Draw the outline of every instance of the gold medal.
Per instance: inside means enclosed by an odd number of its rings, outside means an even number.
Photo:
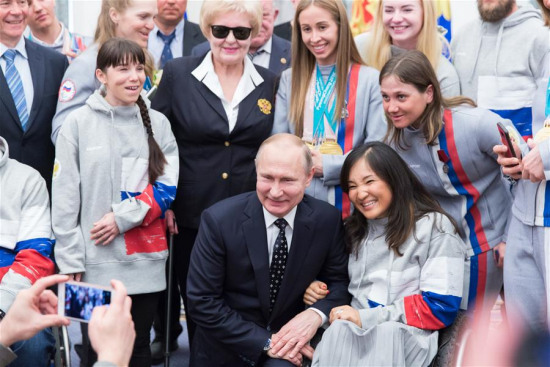
[[[534,138],[535,142],[539,143],[544,140],[545,140],[550,137],[550,117],[549,117],[545,120],[543,128],[538,131],[535,135]]]
[[[306,142],[306,145],[312,150],[318,149],[321,154],[334,155],[343,155],[343,151],[339,144],[335,141],[331,140],[325,140],[321,144],[316,146],[310,142]]]

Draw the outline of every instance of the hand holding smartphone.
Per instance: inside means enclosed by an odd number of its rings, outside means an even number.
[[[107,305],[111,303],[112,295],[114,291],[110,288],[86,283],[69,281],[69,282],[59,284],[58,293],[58,311],[59,315],[64,316],[75,321],[88,323],[91,317],[93,309],[97,306]]]
[[[506,152],[506,157],[511,158],[516,158],[516,155],[515,150],[513,146],[513,142],[507,129],[501,122],[498,122],[497,125],[501,139],[502,144],[506,146],[508,149],[507,154]]]

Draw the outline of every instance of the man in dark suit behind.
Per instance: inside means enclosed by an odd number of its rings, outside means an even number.
[[[0,76],[0,133],[6,140],[10,148],[10,157],[30,166],[36,169],[46,181],[48,191],[51,192],[51,183],[54,160],[54,147],[48,136],[51,135],[52,121],[55,111],[59,89],[64,72],[68,65],[67,58],[60,54],[26,39],[22,36],[26,26],[29,5],[26,1],[16,0],[3,0],[0,6],[0,64],[2,72]]]
[[[172,58],[185,56],[189,56],[193,48],[206,40],[202,33],[198,24],[191,22],[184,18],[187,5],[187,0],[157,0],[158,13],[155,17],[155,26],[150,34],[148,44],[148,49],[154,57],[155,65],[158,69],[162,69],[167,61]],[[162,59],[165,45],[170,49],[171,58],[166,56]]]
[[[290,42],[273,34],[274,26],[275,21],[278,15],[278,11],[273,5],[273,0],[261,0],[263,13],[260,31],[251,41],[249,52],[249,56],[252,60],[254,64],[268,69],[278,76],[286,69],[290,67],[291,57],[291,46]],[[203,42],[192,50],[192,56],[200,56],[205,54],[209,51],[210,47],[208,42]]]
[[[191,350],[190,366],[289,366],[300,363],[303,356],[311,357],[313,350],[307,343],[326,319],[332,307],[349,303],[347,265],[348,258],[344,247],[341,214],[335,207],[303,194],[313,176],[311,154],[303,142],[292,134],[278,134],[267,139],[261,146],[256,159],[257,179],[257,191],[238,195],[220,202],[203,212],[198,235],[193,249],[188,278],[188,311],[197,324],[197,328]],[[330,295],[304,312],[303,293],[314,279],[329,281]]]

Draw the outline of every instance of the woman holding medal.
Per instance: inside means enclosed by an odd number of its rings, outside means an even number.
[[[534,98],[532,130],[535,138],[527,141],[529,149],[522,158],[518,151],[516,158],[507,158],[508,147],[501,145],[494,146],[494,150],[499,156],[498,162],[502,165],[503,173],[518,181],[513,204],[511,222],[509,226],[504,272],[504,283],[508,316],[512,331],[526,327],[536,330],[547,330],[550,324],[550,313],[548,309],[550,302],[550,280],[547,275],[550,268],[548,253],[550,240],[550,176],[546,175],[550,167],[550,78],[547,70],[546,78],[540,81]],[[546,25],[550,26],[550,2],[546,0],[537,0],[542,10]],[[546,68],[550,66],[550,60],[546,59]]]
[[[454,219],[458,223],[460,235],[467,245],[470,258],[469,286],[465,288],[463,300],[467,302],[468,310],[473,310],[476,317],[488,315],[502,287],[502,268],[505,249],[506,233],[511,204],[510,184],[502,176],[492,147],[501,142],[497,122],[503,122],[512,135],[519,136],[512,123],[487,110],[476,108],[474,102],[463,96],[447,99],[442,97],[436,75],[427,57],[419,51],[413,50],[392,58],[381,70],[380,82],[384,108],[388,122],[387,141],[409,165],[429,192]]]
[[[292,68],[283,72],[277,96],[274,123],[272,134],[284,132],[292,133],[303,139],[311,147],[314,163],[315,177],[306,192],[316,198],[330,202],[342,210],[344,218],[350,214],[350,200],[343,195],[339,183],[340,170],[346,155],[355,147],[369,141],[380,140],[386,130],[379,89],[377,84],[378,72],[374,69],[364,65],[353,40],[345,8],[341,0],[300,0],[296,9],[292,39]]]

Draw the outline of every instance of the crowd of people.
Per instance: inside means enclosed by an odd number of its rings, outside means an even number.
[[[498,295],[504,299],[508,315],[503,322],[515,330],[548,332],[550,291],[547,286],[550,216],[550,119],[550,1],[538,0],[539,9],[510,0],[477,0],[479,14],[448,42],[438,27],[433,0],[379,0],[370,32],[353,37],[343,0],[295,0],[293,20],[274,27],[279,12],[272,0],[203,0],[199,25],[185,19],[187,0],[102,0],[94,40],[73,33],[55,17],[55,0],[0,0],[0,366],[48,366],[55,347],[51,327],[68,325],[68,318],[58,315],[56,295],[47,288],[68,280],[114,288],[110,307],[66,306],[90,317],[90,323],[81,323],[82,343],[77,346],[81,366],[149,366],[164,361],[164,351],[178,349],[180,301],[185,307],[191,366],[301,366],[307,358],[313,366],[428,366],[438,352],[438,331],[452,326],[458,313],[466,313],[478,325],[488,325]],[[513,145],[505,145],[497,125],[503,126]],[[174,262],[175,274],[167,274],[167,256]],[[168,254],[167,236],[174,237],[174,251]]]

